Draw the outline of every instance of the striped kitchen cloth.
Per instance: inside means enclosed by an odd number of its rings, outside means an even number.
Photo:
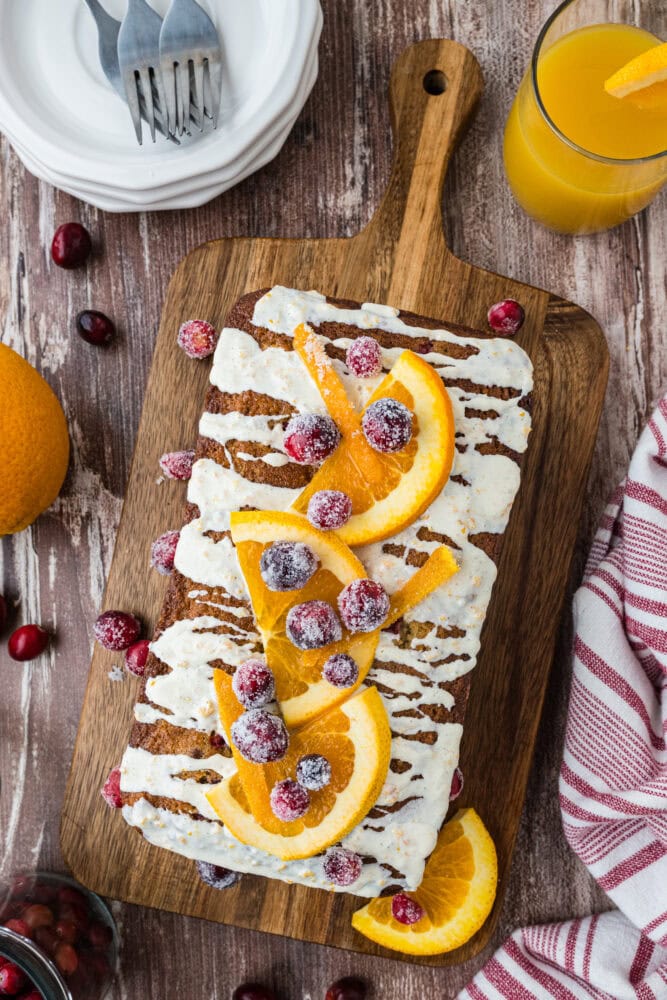
[[[458,1000],[609,1000],[667,1000],[667,395],[641,436],[625,482],[617,490],[603,516],[574,605],[573,676],[560,781],[560,800],[565,837],[619,910],[564,923],[517,930],[460,995]]]

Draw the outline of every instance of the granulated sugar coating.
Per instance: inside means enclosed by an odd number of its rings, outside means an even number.
[[[323,861],[323,869],[325,877],[333,884],[342,887],[350,886],[359,879],[362,868],[362,860],[358,855],[351,851],[341,847],[329,849]]]
[[[197,319],[187,321],[181,325],[176,342],[191,359],[203,359],[209,357],[215,350],[218,340],[219,334],[211,324],[206,321]]]
[[[341,591],[338,600],[339,609],[342,621],[347,629],[352,632],[371,632],[381,627],[388,615],[390,604],[388,595],[380,583],[368,579],[359,579],[353,581]]]
[[[334,686],[340,688],[345,688],[350,687],[355,684],[359,676],[359,669],[357,664],[351,656],[345,653],[337,653],[329,657],[326,661],[323,668],[323,675],[324,679]]]
[[[298,761],[296,774],[298,783],[305,788],[311,791],[317,791],[323,789],[331,782],[332,772],[331,766],[327,758],[320,754],[310,754],[304,756]]]
[[[335,611],[327,602],[314,600],[302,603],[291,608],[286,618],[286,631],[289,639],[298,648],[304,650],[318,649],[338,641],[342,638],[342,629]]]
[[[219,890],[223,890],[231,887],[239,882],[242,877],[240,873],[232,871],[228,869],[201,861],[197,861],[196,864],[199,875],[203,882],[213,888]]]
[[[100,615],[94,624],[93,629],[95,638],[104,648],[114,651],[121,651],[126,649],[138,639],[141,631],[141,624],[136,617],[126,612],[111,610]]]
[[[385,397],[371,404],[364,413],[362,420],[362,429],[370,445],[376,450],[383,453],[392,453],[400,451],[408,444],[412,436],[412,413],[399,401],[389,397]]]
[[[321,490],[313,494],[308,504],[307,515],[310,522],[320,530],[336,530],[345,525],[352,515],[352,501],[348,495],[343,492],[335,490]]]
[[[180,536],[180,531],[172,530],[163,534],[153,542],[151,549],[151,563],[154,569],[162,575],[169,575],[173,569],[176,550]]]
[[[293,417],[289,422],[285,431],[284,446],[287,453],[296,463],[309,465],[319,465],[334,452],[340,441],[341,436],[335,423],[330,416],[315,414],[300,414]]]
[[[346,364],[351,373],[358,378],[370,378],[379,375],[382,370],[382,353],[379,343],[371,337],[363,336],[356,338],[346,351]]]
[[[260,560],[260,573],[265,584],[270,591],[282,592],[300,589],[304,587],[319,567],[319,560],[313,551],[304,542],[278,542],[267,547],[262,553]]]
[[[239,752],[247,760],[254,763],[264,764],[281,760],[286,754],[289,744],[289,735],[283,722],[279,717],[259,709],[253,709],[246,712],[231,725],[232,741]]]
[[[270,794],[270,802],[273,813],[281,822],[292,822],[304,816],[308,810],[310,803],[310,798],[307,789],[291,779],[285,779],[274,786]]]
[[[191,478],[195,454],[194,450],[185,450],[181,451],[169,452],[163,454],[159,460],[160,469],[167,479],[187,481]]]
[[[237,698],[245,708],[261,708],[274,700],[276,691],[274,675],[265,662],[259,659],[252,659],[243,663],[236,670],[232,682],[232,688]]]

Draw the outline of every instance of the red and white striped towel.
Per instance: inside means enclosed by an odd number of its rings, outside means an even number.
[[[560,799],[565,836],[619,910],[561,924],[533,927],[516,932],[459,995],[460,1000],[577,1000],[581,998],[667,1000],[667,395],[641,436],[626,479],[606,509],[590,555],[583,582],[574,602],[575,636],[572,685],[560,782]]]

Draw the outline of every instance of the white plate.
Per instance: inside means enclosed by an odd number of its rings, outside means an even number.
[[[307,96],[302,87],[304,67],[312,57],[313,40],[319,36],[322,18],[319,0],[210,0],[209,7],[223,39],[226,72],[219,128],[180,148],[163,140],[153,145],[148,138],[143,147],[136,145],[128,113],[103,76],[98,60],[96,31],[90,15],[81,0],[0,0],[0,126],[34,161],[44,163],[76,187],[78,182],[121,192],[148,193],[166,185],[190,184],[196,177],[226,168],[232,172],[234,162],[251,163],[254,150],[275,121]],[[124,0],[106,0],[111,14],[122,17]],[[164,14],[169,0],[155,0],[155,8]]]
[[[290,132],[317,77],[318,60],[316,43],[304,71],[303,86],[292,108],[274,123],[261,142],[251,151],[252,155],[240,158],[236,163],[177,183],[162,186],[150,191],[130,192],[68,177],[36,159],[20,141],[6,129],[6,133],[15,151],[30,172],[51,184],[78,198],[104,210],[114,212],[173,209],[196,207],[209,201],[265,165],[278,154]]]

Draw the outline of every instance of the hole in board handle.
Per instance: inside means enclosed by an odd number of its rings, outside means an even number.
[[[423,84],[424,90],[429,94],[433,96],[438,96],[444,93],[447,88],[447,79],[444,73],[438,69],[433,69],[424,75]]]

